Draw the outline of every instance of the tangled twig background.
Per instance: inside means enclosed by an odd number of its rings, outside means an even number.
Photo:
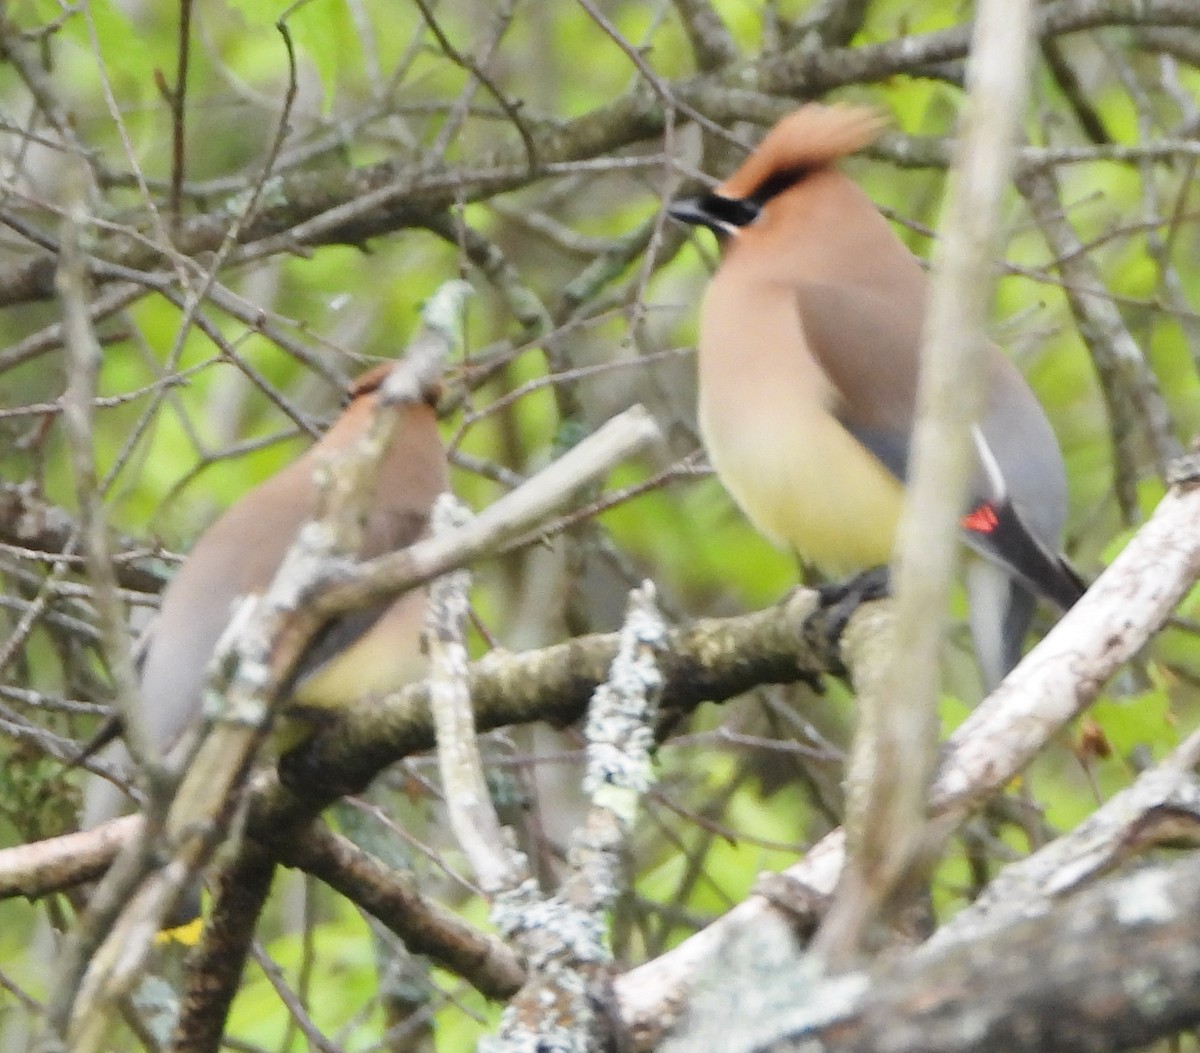
[[[72,841],[82,772],[65,766],[136,682],[131,648],[178,556],[216,512],[294,456],[334,415],[345,379],[406,346],[421,300],[458,274],[478,292],[442,406],[458,496],[478,513],[512,492],[623,410],[642,403],[663,439],[630,441],[605,480],[566,488],[562,502],[473,562],[467,685],[495,810],[552,905],[580,888],[570,834],[600,807],[583,793],[583,711],[610,672],[630,590],[651,578],[666,627],[651,647],[661,678],[655,775],[617,844],[582,849],[615,873],[604,962],[584,968],[592,1016],[564,1034],[592,1049],[607,1032],[647,1049],[681,1027],[680,1048],[706,1048],[742,1017],[748,1050],[809,1033],[769,977],[804,978],[793,941],[822,915],[842,861],[842,768],[856,709],[840,673],[857,662],[865,608],[838,639],[843,613],[792,587],[796,568],[746,527],[698,456],[690,344],[712,244],[665,220],[664,206],[679,190],[729,170],[771,122],[809,97],[869,100],[889,114],[892,129],[849,167],[920,257],[932,257],[972,32],[961,4],[842,0],[744,5],[705,0],[560,4],[311,0],[293,6],[102,3],[9,5],[0,23],[0,894],[0,1047],[55,1033],[56,963],[76,916],[65,894],[98,876],[139,820]],[[1034,75],[1008,197],[992,333],[1024,369],[1055,422],[1072,478],[1071,556],[1094,578],[1136,533],[1128,559],[1009,690],[969,717],[941,758],[931,808],[949,842],[933,879],[931,910],[909,937],[959,916],[910,961],[913,989],[869,971],[834,1040],[867,1049],[874,1017],[919,1013],[942,968],[983,979],[960,999],[1005,1047],[1122,1048],[1195,1025],[1190,857],[1091,893],[1091,929],[1078,890],[1152,847],[1196,842],[1195,705],[1200,666],[1194,604],[1174,608],[1198,574],[1194,474],[1179,459],[1200,424],[1200,302],[1194,168],[1200,152],[1200,9],[1189,0],[1052,0],[1034,7]],[[144,987],[126,1007],[119,1048],[236,1049],[461,1049],[496,1027],[496,1007],[522,989],[504,1033],[548,1026],[527,1009],[553,972],[519,921],[486,923],[472,862],[449,836],[425,685],[352,713],[284,767],[257,774],[211,881],[210,928],[174,995]],[[1101,997],[1069,971],[1093,948],[1097,986],[1125,965],[1158,971],[1154,1005],[1104,989],[1114,1019],[1072,1018],[1069,996]],[[1046,983],[1001,1003],[986,958],[1035,945],[1010,914],[1018,901],[1063,958],[1031,948]],[[1170,966],[1139,960],[1130,918],[1103,905],[1133,895],[1157,903],[1155,946],[1179,946]],[[979,698],[970,662],[954,632],[944,654],[947,727]],[[1069,723],[1127,655],[1135,661],[1081,723]],[[583,897],[597,918],[610,901],[594,886]],[[758,871],[787,869],[791,881],[756,885]]]

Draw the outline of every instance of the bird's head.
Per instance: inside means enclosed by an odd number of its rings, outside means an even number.
[[[668,209],[668,214],[681,222],[708,227],[719,236],[736,235],[740,229],[754,222],[768,201],[800,183],[812,172],[829,166],[840,157],[854,152],[874,139],[883,127],[885,118],[876,110],[865,106],[807,104],[780,120],[736,171],[709,193],[678,199]]]

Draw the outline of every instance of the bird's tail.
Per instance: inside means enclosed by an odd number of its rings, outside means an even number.
[[[1063,558],[1056,561],[1057,572],[1051,580],[1052,590],[1032,590],[1021,577],[1014,576],[1011,570],[981,556],[969,559],[966,572],[970,624],[974,647],[986,690],[990,693],[1019,662],[1038,598],[1044,596],[1066,609],[1082,596],[1087,585]]]

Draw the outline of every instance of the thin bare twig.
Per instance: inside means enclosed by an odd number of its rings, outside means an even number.
[[[155,772],[161,758],[156,745],[148,735],[137,711],[138,680],[133,661],[133,643],[128,629],[124,607],[117,594],[117,584],[108,543],[102,495],[94,458],[93,426],[97,381],[102,355],[88,316],[85,268],[79,240],[88,218],[80,184],[62,232],[61,265],[57,279],[63,312],[63,331],[70,362],[67,387],[62,400],[64,421],[70,440],[80,514],[80,532],[107,662],[112,677],[118,710],[121,714],[131,752],[145,771]]]
[[[194,0],[181,0],[177,50],[177,68],[175,85],[169,89],[169,100],[172,116],[172,162],[169,210],[173,224],[177,226],[182,220],[182,192],[185,170],[186,132],[186,104],[191,41],[191,25]]]

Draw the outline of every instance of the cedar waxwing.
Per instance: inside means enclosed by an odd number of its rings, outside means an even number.
[[[809,104],[781,120],[737,170],[711,193],[678,201],[669,209],[674,219],[711,228],[722,244],[722,260],[703,297],[699,342],[699,423],[708,455],[725,486],[762,534],[834,573],[886,565],[892,556],[914,421],[921,337],[927,298],[926,274],[865,193],[833,164],[873,139],[882,125],[876,112],[866,108]],[[1039,595],[1066,609],[1078,599],[1085,586],[1057,552],[1066,515],[1067,491],[1061,454],[1049,422],[1017,368],[995,346],[989,350],[987,408],[973,432],[977,454],[975,479],[961,526],[973,554],[966,571],[972,633],[981,670],[989,690],[1016,664]]]
[[[385,364],[368,372],[351,386],[349,405],[323,437],[297,460],[239,500],[203,533],[163,594],[158,618],[151,628],[141,668],[141,699],[148,733],[168,751],[197,720],[210,659],[240,597],[262,592],[270,583],[300,528],[315,514],[318,494],[314,473],[324,458],[355,443],[365,432],[373,416],[377,391],[393,365]],[[366,695],[396,689],[424,674],[421,640],[426,603],[425,590],[413,590],[392,601],[342,616],[326,626],[310,644],[292,677],[289,706],[303,714],[342,706]],[[437,391],[427,391],[423,401],[397,406],[400,419],[379,467],[373,506],[364,527],[360,557],[366,560],[407,546],[426,532],[434,499],[449,488],[447,458],[438,433],[434,407]],[[110,784],[94,779],[86,796],[82,826],[89,828],[120,813],[124,804],[121,793]],[[198,899],[192,895],[174,920],[181,921],[198,910]]]

